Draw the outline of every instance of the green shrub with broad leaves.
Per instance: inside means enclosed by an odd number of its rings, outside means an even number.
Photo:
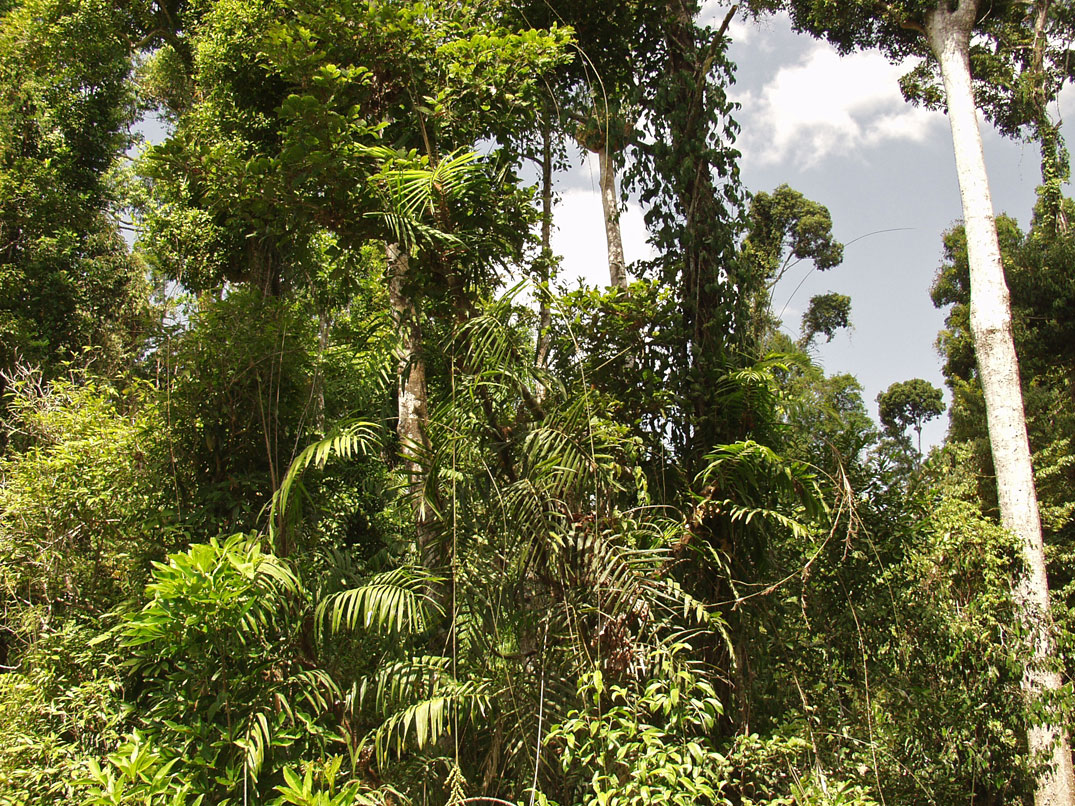
[[[651,673],[634,685],[606,685],[603,673],[597,668],[580,680],[579,696],[583,709],[570,711],[568,718],[550,730],[545,743],[558,755],[564,773],[579,780],[580,802],[590,806],[642,806],[647,803],[686,806],[697,804],[729,805],[724,789],[729,770],[727,760],[713,747],[714,730],[723,710],[711,684],[685,661],[690,649],[685,643],[656,651],[648,660],[653,665]]]
[[[168,763],[177,758],[185,779],[215,804],[241,802],[244,791],[268,792],[275,776],[262,773],[311,753],[318,757],[337,739],[322,719],[339,695],[334,683],[312,660],[305,631],[306,593],[289,564],[262,550],[257,537],[235,535],[221,541],[215,539],[169,556],[166,563],[154,563],[153,581],[147,586],[148,601],[141,610],[128,616],[118,630],[119,642],[131,656],[127,664],[133,670],[141,732],[151,740]]]
[[[93,759],[89,763],[89,775],[79,783],[87,787],[83,806],[200,806],[205,797],[191,793],[191,783],[175,770],[179,758],[166,760],[150,741],[139,733],[135,733],[114,752],[108,755],[103,766]]]

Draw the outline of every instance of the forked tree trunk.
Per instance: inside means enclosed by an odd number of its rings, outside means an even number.
[[[606,235],[610,280],[610,285],[626,291],[627,282],[620,224],[620,211],[615,172],[615,165],[606,139],[605,143],[595,151],[599,164],[600,184]]]
[[[424,566],[431,570],[439,570],[440,565],[432,514],[424,504],[423,489],[426,477],[421,455],[429,453],[430,445],[428,434],[428,407],[425,366],[422,349],[422,334],[416,307],[405,289],[409,267],[409,255],[399,244],[389,244],[386,248],[389,298],[394,320],[400,335],[400,347],[397,358],[398,376],[398,413],[397,432],[400,442],[400,451],[408,481],[408,495],[412,498],[420,558]]]
[[[926,17],[926,31],[931,49],[939,62],[944,85],[961,195],[968,248],[971,294],[970,322],[986,406],[987,425],[996,475],[1001,521],[1020,541],[1025,569],[1016,586],[1016,606],[1030,640],[1032,654],[1022,680],[1025,694],[1032,703],[1059,689],[1062,681],[1057,670],[1042,535],[1025,421],[1017,359],[1012,334],[1008,290],[1005,281],[971,82],[968,49],[977,11],[975,0],[961,0],[953,12],[944,0]],[[1032,725],[1027,734],[1031,754],[1051,760],[1050,768],[1037,778],[1035,806],[1071,806],[1075,801],[1072,762],[1066,732],[1055,725]]]

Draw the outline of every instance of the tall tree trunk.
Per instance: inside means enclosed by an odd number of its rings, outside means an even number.
[[[960,0],[957,10],[951,12],[945,0],[926,17],[926,31],[931,49],[939,62],[945,89],[967,237],[971,292],[970,322],[986,406],[987,424],[996,476],[1001,521],[1019,540],[1026,569],[1016,585],[1016,606],[1031,643],[1032,655],[1024,674],[1023,688],[1031,703],[1061,688],[1061,679],[1057,670],[1042,535],[1025,421],[1017,359],[1012,335],[1009,297],[1004,275],[971,82],[968,47],[978,8],[975,0]],[[1067,736],[1063,729],[1043,723],[1028,730],[1028,746],[1033,755],[1051,759],[1051,767],[1036,780],[1035,806],[1072,806],[1075,802],[1075,782]]]
[[[416,307],[406,289],[409,266],[409,255],[399,244],[388,244],[386,248],[389,296],[394,320],[400,335],[400,347],[398,355],[398,414],[397,431],[400,441],[400,450],[408,480],[408,493],[413,502],[419,552],[423,565],[431,570],[439,570],[442,563],[436,539],[432,513],[424,502],[425,471],[421,459],[431,448],[428,433],[428,407],[425,366],[422,348],[422,334]]]
[[[549,287],[553,257],[551,247],[551,234],[553,210],[553,196],[552,173],[553,164],[551,124],[547,108],[542,121],[542,168],[541,191],[542,204],[541,225],[541,254],[538,263],[539,274],[538,279],[541,286],[538,291],[539,317],[536,350],[536,366],[540,369],[545,369],[550,346],[550,337],[551,315],[549,305]],[[546,390],[542,388],[539,392],[539,397],[543,398]]]
[[[627,285],[624,254],[621,235],[619,197],[616,184],[615,165],[607,136],[600,147],[595,150],[599,165],[601,193],[604,217],[610,277],[610,285],[626,291]]]
[[[318,366],[314,381],[315,385],[316,399],[315,423],[319,434],[323,436],[325,434],[326,414],[324,366],[326,352],[329,342],[329,331],[330,323],[328,313],[319,305],[318,316]]]
[[[728,212],[722,206],[725,188],[718,187],[714,174],[722,168],[710,159],[718,155],[710,146],[712,121],[707,108],[707,89],[713,54],[708,46],[702,49],[693,19],[699,8],[696,0],[666,0],[664,37],[669,70],[662,80],[664,91],[658,113],[668,119],[669,148],[663,148],[655,166],[670,187],[682,220],[679,238],[679,302],[685,335],[679,361],[688,369],[681,395],[694,412],[684,437],[685,473],[690,477],[699,470],[703,454],[714,445],[741,437],[729,431],[719,406],[714,405],[714,379],[727,370],[728,345],[742,336],[735,321],[738,293],[734,272]]]
[[[1068,223],[1064,208],[1063,187],[1070,178],[1070,166],[1067,152],[1063,145],[1059,123],[1054,124],[1048,110],[1048,95],[1047,88],[1049,81],[1045,68],[1045,54],[1048,43],[1048,24],[1051,12],[1051,0],[1038,0],[1035,4],[1033,36],[1028,64],[1026,69],[1029,74],[1034,129],[1040,146],[1041,156],[1042,188],[1039,192],[1044,203],[1045,213],[1043,224],[1048,226],[1054,233],[1067,233]]]

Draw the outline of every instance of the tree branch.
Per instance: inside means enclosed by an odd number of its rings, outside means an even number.
[[[915,31],[925,36],[927,32],[923,25],[903,15],[902,11],[894,7],[891,3],[883,2],[878,2],[877,5],[881,9],[882,13],[894,20],[901,29]]]
[[[731,8],[726,15],[720,27],[717,32],[717,37],[723,37],[725,34],[734,16],[738,10],[739,6],[735,3]]]

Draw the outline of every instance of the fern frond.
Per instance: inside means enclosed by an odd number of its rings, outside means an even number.
[[[807,517],[816,517],[827,510],[815,471],[803,462],[785,459],[768,447],[749,440],[720,446],[706,456],[708,464],[698,475],[697,480],[709,488],[708,498],[721,514],[725,514],[737,521],[748,523],[756,517],[768,518],[800,533],[805,528],[795,523],[772,506],[781,500],[801,506]],[[714,500],[714,492],[733,493],[720,500]]]

